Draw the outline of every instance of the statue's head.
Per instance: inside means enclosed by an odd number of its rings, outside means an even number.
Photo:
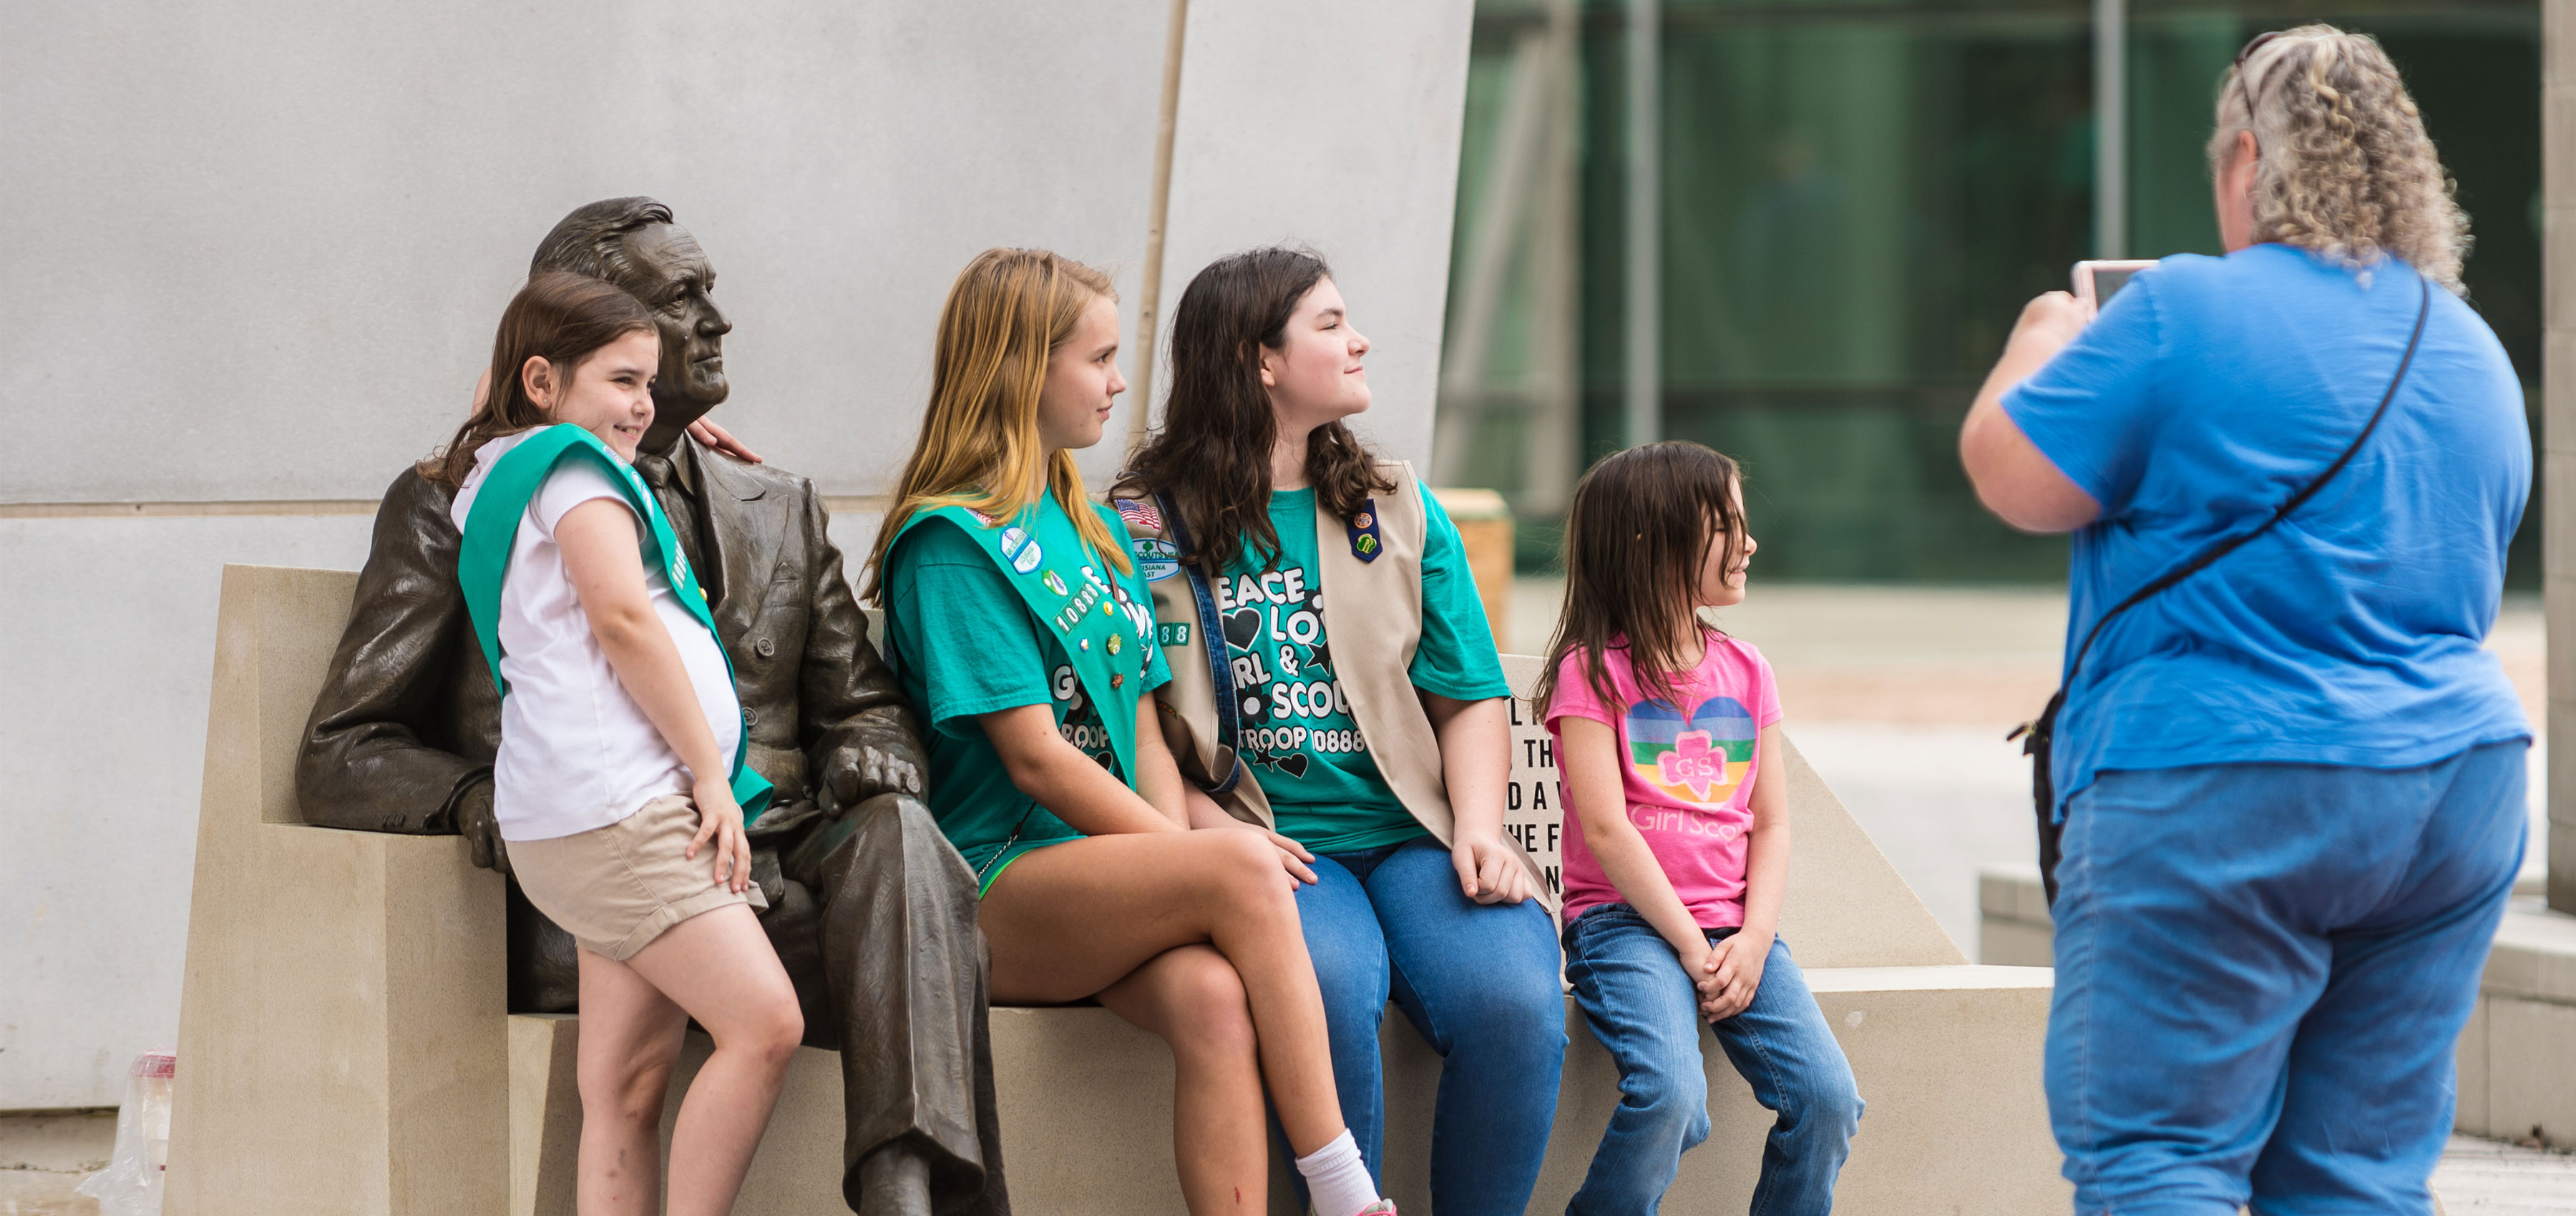
[[[715,274],[690,232],[676,225],[669,208],[655,200],[641,196],[605,200],[585,205],[566,215],[542,241],[531,265],[531,275],[561,270],[609,281],[645,303],[661,332],[661,365],[653,392],[657,417],[641,445],[644,451],[665,451],[685,427],[725,400],[729,390],[722,361],[721,340],[731,327],[710,296]]]

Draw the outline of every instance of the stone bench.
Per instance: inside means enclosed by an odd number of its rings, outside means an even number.
[[[2477,1006],[2457,1048],[2457,1132],[2510,1140],[2536,1137],[2556,1146],[2576,1141],[2576,917],[2549,910],[2541,898],[2546,868],[2534,866],[2521,875],[2489,953]],[[1985,865],[1979,873],[1981,960],[1991,963],[2049,966],[2053,956],[2053,925],[2035,864]]]
[[[568,1214],[579,1113],[572,1068],[579,1019],[506,1013],[502,880],[469,864],[462,840],[342,831],[299,823],[292,788],[294,747],[349,608],[354,574],[232,565],[224,574],[182,1011],[167,1207],[172,1216]],[[2040,1047],[2050,987],[2046,969],[1970,965],[1793,748],[1787,753],[1797,845],[1784,928],[1871,1104],[1841,1183],[1841,1212],[2056,1213],[2067,1207],[2040,1091]],[[1181,1211],[1170,1151],[1170,1056],[1160,1042],[1097,1008],[1002,1009],[991,1016],[1007,1170],[1016,1207],[1031,1213]],[[828,1052],[801,1050],[737,1210],[743,1214],[837,1212],[841,1141],[839,1065]],[[1670,1198],[1678,1210],[1742,1210],[1749,1198],[1769,1120],[1718,1052],[1710,1051],[1713,1137],[1687,1158]],[[1387,1188],[1409,1212],[1428,1213],[1427,1160],[1436,1059],[1400,1015],[1387,1018]],[[1569,1009],[1570,1047],[1556,1126],[1532,1211],[1559,1210],[1580,1179],[1618,1095],[1610,1061]],[[1560,803],[1543,730],[1516,723],[1512,832],[1553,871]],[[674,1086],[685,1084],[707,1049],[695,1033]],[[1525,687],[1536,660],[1506,656],[1515,684]],[[1274,1186],[1274,1211],[1289,1211],[1287,1188]]]

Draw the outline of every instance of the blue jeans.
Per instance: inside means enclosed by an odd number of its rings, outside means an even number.
[[[1383,1088],[1378,1029],[1390,997],[1444,1061],[1436,1097],[1430,1182],[1435,1216],[1521,1215],[1539,1175],[1555,1110],[1566,1042],[1558,952],[1549,915],[1539,903],[1478,905],[1464,895],[1447,849],[1428,837],[1392,846],[1316,858],[1317,885],[1299,885],[1298,907],[1322,991],[1340,1107],[1373,1177],[1382,1179]]]
[[[1696,990],[1675,952],[1652,925],[1626,903],[1591,908],[1566,929],[1567,971],[1586,1021],[1618,1066],[1622,1097],[1568,1212],[1578,1216],[1654,1214],[1678,1171],[1681,1154],[1708,1138],[1710,1123]],[[1754,999],[1747,1009],[1710,1027],[1718,1042],[1761,1106],[1776,1113],[1750,1209],[1754,1216],[1798,1216],[1831,1212],[1834,1185],[1864,1109],[1850,1067],[1784,942],[1774,939]],[[1736,929],[1709,930],[1712,943],[1736,933]]]
[[[2454,1053],[2525,844],[2525,744],[2517,741],[2474,748],[2432,765],[2397,770],[2267,763],[2106,772],[2070,801],[2054,916],[2056,976],[2044,1073],[2053,1124],[2081,1214],[2232,1216],[2243,1203],[2264,1214],[2431,1212],[2427,1182],[2454,1120]]]

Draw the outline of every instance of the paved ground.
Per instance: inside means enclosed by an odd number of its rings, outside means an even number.
[[[2432,1181],[2448,1216],[2576,1216],[2576,1155],[2454,1136]]]

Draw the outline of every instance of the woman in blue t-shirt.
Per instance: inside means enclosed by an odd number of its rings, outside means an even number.
[[[1265,1090],[1321,1215],[1389,1214],[1337,1109],[1321,1005],[1282,859],[1265,841],[1189,831],[1174,763],[1155,724],[1153,689],[1169,677],[1158,651],[1149,595],[1113,531],[1118,519],[1087,500],[1071,452],[1098,443],[1121,378],[1117,304],[1106,275],[1043,250],[994,249],[972,260],[951,290],[938,327],[931,404],[870,563],[868,596],[887,609],[888,660],[928,726],[931,813],[977,877],[993,1004],[1059,1004],[1090,998],[1170,1042],[1177,1072],[1173,1134],[1183,1196],[1191,1213],[1262,1211],[1269,1174]]]
[[[2506,554],[2529,492],[2530,450],[2519,381],[2490,330],[2459,296],[2466,223],[2399,75],[2374,40],[2312,25],[2250,42],[2221,86],[2210,155],[2224,258],[2177,255],[2134,277],[2094,318],[2061,292],[2032,301],[1966,420],[1961,453],[1982,500],[2009,524],[2034,532],[2074,531],[2068,685],[2053,736],[2054,815],[2063,819],[2047,1088],[2079,1211],[2425,1210],[2428,1179],[2452,1124],[2453,1047],[2473,1008],[2483,959],[2524,850],[2526,719],[2484,638],[2498,611]],[[2242,535],[2253,539],[2116,616],[2121,601]]]
[[[1437,1098],[1430,1184],[1435,1209],[1445,1215],[1525,1211],[1552,1127],[1565,1037],[1558,945],[1528,853],[1501,831],[1510,748],[1506,684],[1456,528],[1403,463],[1375,460],[1343,422],[1370,405],[1361,336],[1322,260],[1274,247],[1223,258],[1194,277],[1173,313],[1172,385],[1161,430],[1132,458],[1116,503],[1155,598],[1171,682],[1160,693],[1195,826],[1265,831],[1301,879],[1296,901],[1323,993],[1343,1114],[1377,1174],[1383,1121],[1378,1029],[1390,995],[1445,1061]]]

